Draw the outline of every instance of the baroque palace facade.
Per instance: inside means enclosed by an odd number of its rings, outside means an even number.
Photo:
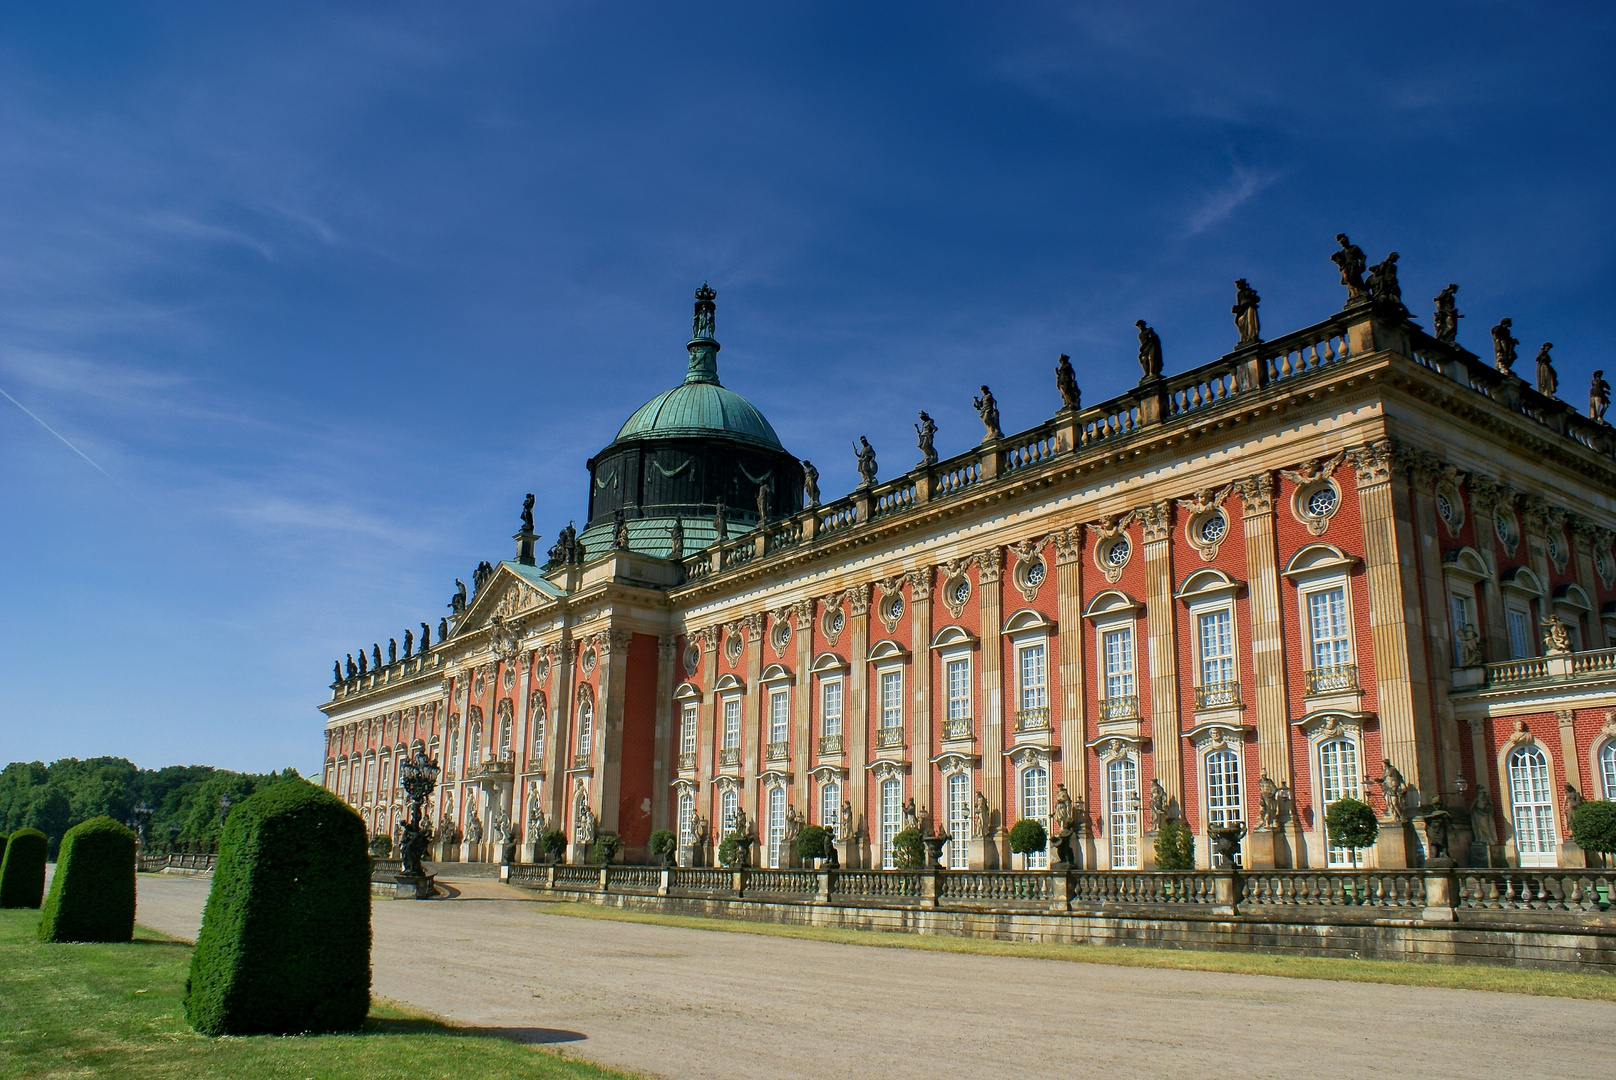
[[[398,762],[416,746],[443,764],[431,814],[442,859],[532,859],[543,827],[564,829],[575,861],[596,831],[618,834],[628,860],[643,860],[652,830],[675,830],[681,863],[703,862],[737,821],[755,830],[759,865],[793,865],[790,838],[804,821],[834,830],[843,867],[891,866],[891,837],[909,823],[949,834],[948,867],[1009,867],[1008,827],[1019,818],[1046,819],[1082,869],[1150,869],[1157,824],[1177,816],[1196,834],[1198,866],[1210,865],[1209,826],[1246,823],[1240,858],[1247,867],[1417,866],[1428,852],[1423,817],[1437,798],[1453,815],[1451,854],[1474,865],[1581,865],[1566,823],[1579,798],[1616,798],[1616,440],[1597,375],[1587,416],[1558,398],[1546,345],[1534,387],[1518,376],[1508,320],[1495,329],[1492,364],[1456,344],[1452,286],[1439,297],[1435,334],[1420,329],[1402,306],[1394,256],[1374,268],[1341,236],[1344,310],[1306,329],[1263,341],[1254,291],[1239,282],[1236,350],[1179,375],[1163,375],[1159,338],[1140,322],[1141,383],[1120,397],[1084,408],[1066,356],[1059,359],[1051,420],[1006,436],[984,386],[982,443],[939,461],[922,413],[922,465],[883,481],[866,443],[854,493],[821,503],[815,470],[786,451],[761,413],[719,383],[712,290],[699,290],[685,382],[643,406],[592,461],[588,525],[536,558],[529,496],[514,560],[479,567],[474,595],[458,594],[436,640],[339,666],[327,703],[325,780],[383,834],[399,822]],[[1322,826],[1328,805],[1345,796],[1368,801],[1384,821],[1376,848],[1354,853],[1329,844]],[[1066,857],[1054,849],[1027,859],[1035,869]]]

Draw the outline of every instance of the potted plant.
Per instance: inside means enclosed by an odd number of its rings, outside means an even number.
[[[920,832],[915,827],[898,831],[893,837],[891,843],[894,868],[902,870],[920,869],[924,864],[924,849]]]
[[[1584,800],[1571,814],[1570,824],[1573,840],[1587,852],[1600,854],[1602,862],[1608,865],[1610,855],[1616,852],[1616,803],[1608,800]]]
[[[1325,815],[1326,836],[1332,843],[1352,849],[1353,868],[1357,868],[1357,853],[1359,849],[1373,846],[1378,835],[1378,822],[1373,810],[1368,804],[1354,798],[1344,798],[1331,803]]]
[[[560,829],[547,829],[540,834],[537,846],[546,862],[559,863],[565,853],[567,842],[565,834]]]
[[[1012,853],[1023,855],[1023,869],[1027,869],[1027,862],[1030,855],[1046,850],[1048,843],[1048,833],[1043,823],[1033,818],[1022,818],[1015,822],[1010,831],[1009,838]]]
[[[653,831],[649,839],[648,846],[648,853],[665,868],[670,868],[677,864],[677,835],[671,831],[666,829]]]
[[[1182,872],[1194,870],[1194,838],[1188,826],[1178,818],[1163,820],[1158,829],[1154,847],[1156,866],[1159,871]]]
[[[825,859],[827,847],[830,842],[829,832],[822,826],[809,824],[802,827],[796,838],[796,852],[799,859],[809,868],[813,868],[815,860]]]
[[[621,841],[618,835],[614,833],[600,833],[596,839],[590,861],[607,866],[611,865],[621,847]]]
[[[741,836],[740,832],[731,832],[724,839],[719,846],[717,853],[719,864],[729,868],[734,868],[741,865],[741,849],[740,844]]]

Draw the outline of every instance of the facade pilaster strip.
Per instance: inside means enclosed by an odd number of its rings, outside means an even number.
[[[819,822],[820,816],[812,804],[809,770],[813,757],[813,718],[816,687],[811,673],[814,605],[811,600],[793,605],[795,656],[795,695],[791,760],[793,765],[797,807],[812,821]]]
[[[764,615],[760,613],[739,620],[746,643],[747,669],[747,692],[743,697],[742,740],[742,760],[749,765],[743,768],[743,804],[757,826],[756,831],[760,841],[758,865],[763,865],[761,844],[764,832],[766,814],[761,805],[758,776],[767,767],[768,715],[767,688],[762,685]],[[749,706],[751,717],[745,716]]]
[[[701,789],[698,808],[704,799],[708,807],[703,815],[708,818],[715,835],[707,839],[716,854],[716,845],[722,838],[716,834],[722,831],[722,822],[719,814],[714,783],[717,767],[719,698],[715,690],[718,666],[719,630],[716,625],[698,632],[702,640],[702,695],[698,712],[698,779]]]
[[[651,827],[653,831],[668,828],[670,821],[670,786],[675,770],[677,718],[673,696],[677,647],[677,637],[671,633],[658,636],[658,664],[653,754]]]
[[[598,638],[599,649],[603,653],[601,679],[602,699],[597,708],[597,728],[591,805],[599,820],[601,832],[619,833],[622,745],[624,732],[627,678],[631,633],[623,628],[604,631]]]
[[[1002,653],[1002,602],[1001,598],[1003,550],[996,546],[975,556],[979,579],[981,630],[981,699],[983,706],[981,741],[982,771],[982,791],[991,812],[988,828],[990,840],[988,848],[998,850],[999,867],[1009,866],[1007,798],[1004,775],[1004,755],[1006,740],[1004,727]]]
[[[1272,473],[1263,472],[1240,482],[1238,488],[1243,504],[1243,531],[1245,538],[1247,584],[1254,674],[1253,702],[1260,768],[1277,784],[1290,784],[1292,777],[1285,662],[1285,642],[1279,586],[1278,550],[1274,512],[1275,483]]]
[[[1075,799],[1081,799],[1087,808],[1089,758],[1086,715],[1086,695],[1082,611],[1083,527],[1074,525],[1055,534],[1059,665],[1059,692],[1061,696],[1060,749],[1063,781]],[[1087,820],[1080,823],[1080,835],[1088,835]],[[1088,867],[1093,864],[1086,857],[1081,865]]]
[[[1162,501],[1142,509],[1140,515],[1143,521],[1147,628],[1148,638],[1153,758],[1155,777],[1167,792],[1170,806],[1175,801],[1182,808],[1184,793],[1181,762],[1179,690],[1176,666],[1176,613],[1174,609],[1171,547],[1172,511],[1170,502]]]
[[[912,656],[912,736],[910,740],[911,772],[914,797],[918,806],[932,808],[934,824],[942,821],[946,814],[941,814],[934,801],[932,779],[932,662],[930,645],[932,634],[932,572],[929,567],[906,575],[910,593]]]
[[[1410,641],[1419,642],[1419,594],[1411,522],[1397,514],[1398,505],[1408,506],[1406,484],[1395,462],[1400,452],[1392,439],[1383,438],[1355,450],[1350,456],[1355,468],[1364,535],[1365,571],[1369,596],[1369,615],[1383,753],[1402,773],[1406,780],[1424,794],[1433,792],[1438,779],[1430,721],[1430,699],[1424,651],[1410,648]]]
[[[878,860],[876,831],[868,826],[872,820],[866,767],[869,761],[868,742],[870,715],[867,700],[868,668],[870,585],[866,583],[849,588],[847,595],[848,611],[849,658],[848,701],[844,713],[844,733],[848,756],[850,800],[865,837],[874,839],[869,849]]]
[[[1451,672],[1454,665],[1453,644],[1457,628],[1452,626],[1446,581],[1442,573],[1441,524],[1436,510],[1435,483],[1440,471],[1440,462],[1430,453],[1415,454],[1411,463],[1410,487],[1413,534],[1417,538],[1421,585],[1424,595],[1425,644],[1429,663],[1431,700],[1445,797],[1452,806],[1463,804],[1452,784],[1460,775],[1461,762],[1460,739],[1450,700]]]

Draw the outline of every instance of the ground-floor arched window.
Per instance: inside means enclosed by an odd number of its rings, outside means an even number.
[[[1512,815],[1518,856],[1522,865],[1554,865],[1557,841],[1548,760],[1538,747],[1529,745],[1516,749],[1509,755],[1508,764]]]
[[[1350,739],[1338,738],[1323,742],[1318,748],[1321,809],[1319,824],[1322,830],[1330,807],[1335,802],[1345,798],[1360,799],[1359,773],[1357,747]],[[1326,866],[1337,867],[1355,865],[1356,855],[1354,850],[1335,843],[1326,836]]]
[[[1239,755],[1232,748],[1209,752],[1205,758],[1207,802],[1207,823],[1209,829],[1233,825],[1243,820],[1243,814]],[[1214,852],[1211,860],[1214,868],[1221,868],[1223,859]],[[1238,867],[1240,858],[1237,853],[1235,860]]]
[[[677,853],[679,865],[687,865],[689,850],[695,841],[694,828],[694,797],[688,792],[681,792],[678,797],[677,824],[679,849]]]
[[[1107,825],[1109,834],[1111,869],[1137,869],[1139,864],[1139,811],[1140,803],[1137,765],[1131,757],[1118,757],[1107,765]]]
[[[777,868],[781,865],[782,847],[785,830],[786,793],[783,785],[774,785],[768,789],[766,797],[766,867]]]
[[[1047,825],[1049,795],[1048,772],[1043,765],[1033,765],[1021,770],[1021,817],[1034,820]],[[1024,855],[1026,869],[1046,869],[1048,865],[1048,848]]]
[[[838,782],[831,780],[820,784],[820,825],[830,831],[835,839],[843,839],[840,829],[840,814],[841,788]]]
[[[883,869],[895,869],[895,857],[892,844],[892,840],[900,828],[902,817],[902,781],[896,778],[889,778],[882,782],[879,789],[880,804],[881,854]]]
[[[969,841],[971,829],[971,812],[972,792],[971,775],[966,772],[956,772],[949,775],[946,782],[947,829],[951,837],[948,846],[948,865],[950,869],[963,870],[969,867]]]
[[[1616,800],[1616,738],[1608,741],[1601,747],[1598,758],[1603,798],[1607,800]]]
[[[739,807],[738,794],[734,788],[726,788],[720,794],[720,820],[721,840],[727,838],[734,831]]]

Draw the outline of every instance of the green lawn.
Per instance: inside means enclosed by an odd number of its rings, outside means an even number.
[[[539,899],[545,912],[573,917],[646,923],[711,931],[785,937],[873,947],[1032,958],[1117,966],[1159,968],[1512,993],[1616,1002],[1616,975],[1596,972],[1585,973],[1487,965],[1315,957],[1298,955],[1007,941],[897,932],[830,928],[662,914],[580,902],[556,901]]]
[[[39,912],[0,910],[0,1077],[186,1078],[321,1080],[482,1080],[486,1078],[622,1078],[626,1075],[565,1058],[549,1050],[454,1026],[386,1001],[375,1003],[363,1033],[349,1036],[202,1038],[183,1022],[182,993],[192,947],[140,929],[128,945],[45,945],[36,938]]]

